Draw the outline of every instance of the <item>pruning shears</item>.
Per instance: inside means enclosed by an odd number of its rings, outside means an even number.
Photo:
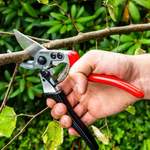
[[[68,101],[63,91],[59,89],[57,85],[61,82],[67,77],[70,67],[79,59],[79,55],[76,51],[72,51],[68,50],[69,51],[59,50],[49,50],[42,45],[37,42],[33,40],[27,36],[16,30],[14,30],[15,36],[18,42],[22,48],[26,50],[31,57],[31,59],[27,61],[20,64],[21,67],[28,69],[35,70],[39,70],[39,75],[42,83],[43,89],[44,94],[48,97],[54,98],[56,102],[60,102],[65,104],[67,108],[68,112],[72,119],[72,127],[78,132],[88,145],[91,150],[99,150],[98,145],[96,141],[85,124],[81,121],[77,114],[74,111],[72,107]],[[91,82],[98,82],[100,83],[109,85],[114,86],[126,91],[136,97],[140,98],[144,97],[144,93],[139,89],[120,79],[114,76],[102,74],[90,74],[87,79]]]

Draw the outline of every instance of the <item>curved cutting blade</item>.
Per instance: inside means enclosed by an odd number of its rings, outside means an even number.
[[[32,55],[34,57],[37,52],[42,49],[46,49],[46,48],[37,42],[33,40],[27,36],[17,30],[14,30],[14,33],[17,40],[21,47],[24,49],[30,50],[31,57]]]

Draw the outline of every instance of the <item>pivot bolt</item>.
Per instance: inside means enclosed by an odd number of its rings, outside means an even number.
[[[38,60],[37,60],[40,65],[42,65],[46,64],[47,60],[44,56],[39,56]]]

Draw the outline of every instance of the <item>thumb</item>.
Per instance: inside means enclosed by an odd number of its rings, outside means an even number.
[[[96,61],[94,61],[96,60],[92,58],[95,58],[91,56],[94,54],[94,53],[90,51],[88,52],[83,56],[72,66],[70,70],[69,75],[73,80],[75,82],[76,86],[75,88],[77,88],[77,92],[81,93],[79,94],[84,94],[87,88],[87,82],[88,84],[87,76],[92,73],[95,68]]]
[[[87,82],[88,84],[87,78],[84,74],[76,72],[77,73],[73,73],[69,74],[69,75],[75,84],[74,88],[78,93],[82,95],[83,94],[84,94],[87,88]]]

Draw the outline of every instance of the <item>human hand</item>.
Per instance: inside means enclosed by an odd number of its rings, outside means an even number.
[[[91,124],[98,119],[117,113],[121,111],[131,104],[137,101],[138,99],[124,91],[115,87],[110,86],[97,83],[92,83],[87,80],[87,76],[92,73],[105,74],[110,75],[114,75],[137,87],[141,88],[139,80],[138,69],[135,65],[133,60],[133,56],[130,56],[114,53],[94,50],[87,53],[74,64],[69,73],[69,75],[66,80],[62,82],[59,86],[64,91],[67,96],[68,100],[71,104],[77,114],[86,125],[90,125]],[[73,128],[70,127],[72,122],[70,116],[66,115],[67,111],[66,106],[61,103],[57,103],[51,99],[47,99],[47,104],[51,109],[52,107],[51,114],[55,119],[60,119],[60,123],[61,123],[63,127],[69,128],[69,134],[77,134]]]

